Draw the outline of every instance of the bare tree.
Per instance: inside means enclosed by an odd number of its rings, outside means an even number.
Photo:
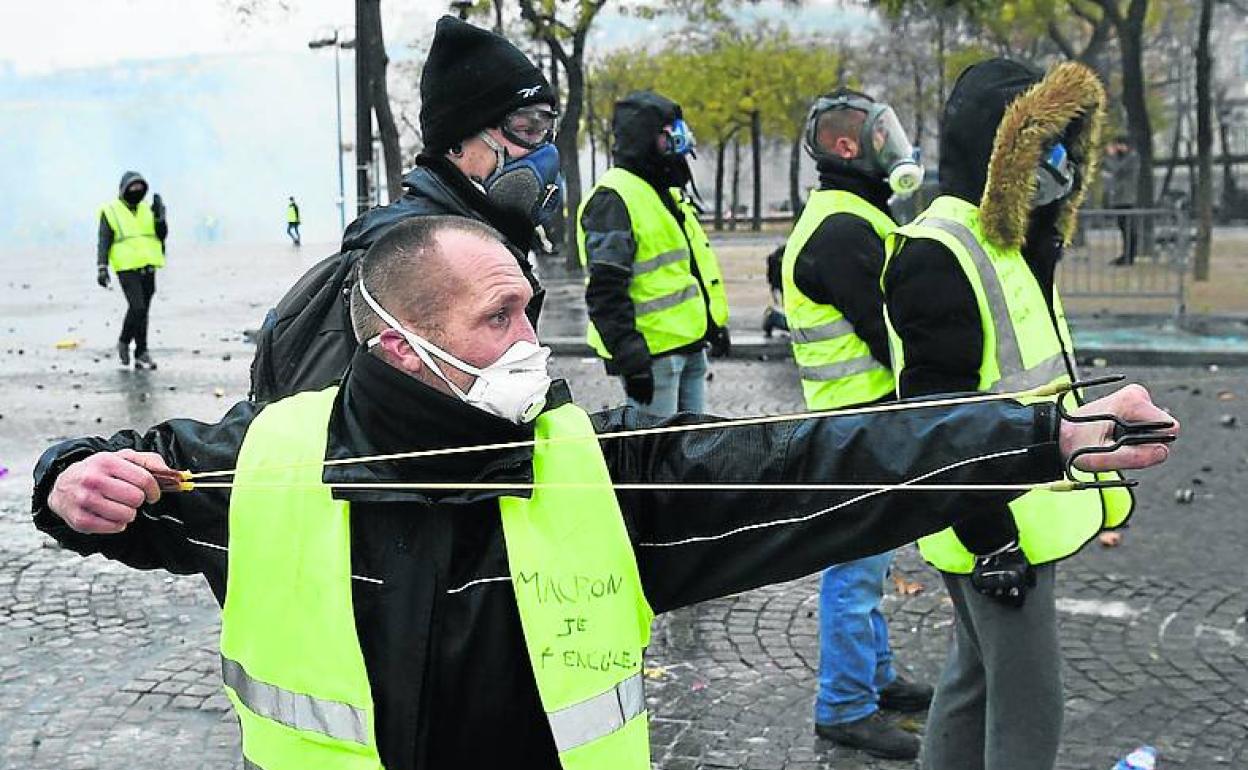
[[[560,156],[566,187],[565,210],[571,213],[563,238],[563,247],[566,266],[572,270],[579,270],[577,223],[575,213],[581,204],[582,190],[579,166],[579,133],[585,95],[585,52],[588,33],[595,19],[608,0],[582,0],[576,4],[576,18],[570,23],[540,11],[533,0],[519,0],[522,18],[528,23],[534,37],[546,43],[566,75],[567,95],[562,111],[556,143]]]
[[[1212,226],[1213,186],[1212,147],[1213,143],[1212,120],[1212,62],[1210,52],[1210,33],[1214,8],[1214,0],[1201,0],[1199,28],[1196,51],[1197,141],[1199,178],[1197,190],[1196,209],[1198,225],[1195,255],[1195,280],[1204,281],[1209,279]]]

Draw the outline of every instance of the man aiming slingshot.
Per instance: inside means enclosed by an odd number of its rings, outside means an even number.
[[[78,553],[99,553],[135,567],[204,574],[222,607],[222,677],[242,723],[244,766],[266,770],[518,766],[540,768],[650,768],[641,663],[654,613],[816,572],[830,564],[884,551],[944,528],[984,500],[1009,500],[1037,484],[1092,495],[1064,477],[1067,458],[1086,471],[1148,467],[1164,461],[1179,427],[1135,385],[1075,410],[1094,421],[1071,421],[1047,398],[1027,407],[998,394],[874,407],[836,416],[777,416],[731,421],[686,414],[658,421],[627,407],[587,416],[546,373],[547,357],[523,311],[532,290],[496,233],[482,224],[451,216],[405,220],[376,242],[365,256],[352,299],[352,322],[360,346],[340,385],[267,404],[239,403],[216,425],[173,419],[146,432],[67,441],[47,451],[36,467],[35,524]],[[918,506],[897,491],[921,493]]]

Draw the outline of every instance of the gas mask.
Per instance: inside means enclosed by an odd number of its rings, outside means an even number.
[[[663,128],[660,134],[661,138],[660,149],[661,154],[668,157],[689,155],[696,159],[696,140],[692,130],[682,118],[677,118]]]
[[[562,204],[563,177],[561,173],[558,150],[553,143],[545,143],[520,159],[510,159],[505,148],[486,132],[482,131],[478,136],[494,151],[496,158],[496,169],[480,183],[487,198],[500,209],[524,215],[537,226],[546,224]]]
[[[1065,147],[1061,142],[1056,142],[1045,152],[1036,171],[1036,187],[1031,200],[1031,208],[1040,208],[1062,199],[1069,195],[1073,190],[1075,181],[1075,167]]]
[[[914,149],[895,112],[890,106],[859,95],[845,93],[820,97],[812,106],[807,117],[804,146],[808,154],[817,161],[828,160],[840,163],[865,174],[886,180],[894,193],[903,198],[911,195],[921,186],[924,176],[924,168],[916,161]],[[851,159],[845,159],[823,148],[818,140],[820,118],[826,111],[850,109],[863,113],[865,117],[858,139],[859,154]]]
[[[419,358],[463,402],[519,425],[533,421],[545,406],[547,393],[552,381],[547,372],[547,361],[551,353],[550,349],[525,340],[518,340],[495,361],[484,368],[472,366],[405,328],[376,301],[360,280],[361,296],[381,319],[405,338]],[[466,392],[448,378],[435,358],[477,378]],[[381,337],[376,335],[365,343],[370,349],[379,343]]]

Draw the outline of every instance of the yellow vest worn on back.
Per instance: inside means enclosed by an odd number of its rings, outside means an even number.
[[[230,505],[229,569],[221,639],[223,678],[242,725],[244,766],[266,770],[382,770],[375,737],[375,711],[351,606],[350,504],[334,500],[321,478],[329,418],[337,387],[294,396],[270,405],[255,418],[244,439]],[[535,425],[538,443],[533,459],[535,483],[557,485],[535,490],[532,499],[501,497],[500,507],[513,586],[538,689],[565,770],[649,770],[649,745],[641,666],[653,614],[643,594],[633,552],[592,425],[583,411],[569,404],[540,415]]]
[[[298,209],[295,204],[289,203],[286,210],[286,221],[290,224],[295,224],[300,222],[300,219]]]
[[[150,205],[145,201],[140,202],[133,213],[122,199],[114,199],[102,207],[101,212],[112,230],[113,240],[108,256],[110,266],[115,272],[138,269],[149,266],[161,267],[165,265],[164,253],[156,233],[154,216]]]
[[[974,292],[982,326],[983,347],[978,390],[1005,393],[1070,381],[1074,365],[1073,346],[1057,292],[1054,286],[1052,318],[1042,291],[1019,249],[996,248],[982,233],[977,206],[951,196],[940,196],[916,221],[897,229],[887,241],[886,262],[894,256],[906,238],[927,238],[938,241],[956,257]],[[1134,502],[1127,489],[1113,489],[1070,492],[1031,491],[1009,505],[1018,528],[1020,545],[1031,564],[1042,564],[1072,556],[1102,529],[1120,526],[1129,516]],[[918,541],[924,558],[943,572],[971,573],[974,558],[950,528]],[[900,339],[889,321],[890,350],[895,373],[904,369],[904,353]]]
[[[797,258],[811,236],[828,217],[840,213],[848,213],[864,219],[875,231],[882,242],[897,227],[890,217],[855,194],[838,190],[820,190],[812,193],[786,244],[782,265],[782,277],[785,311],[789,326],[794,357],[799,369],[806,406],[811,409],[833,409],[874,401],[894,392],[894,378],[889,368],[874,359],[867,344],[856,334],[852,323],[835,306],[816,302],[802,293],[795,281],[794,274]]]
[[[699,341],[707,335],[707,313],[716,325],[725,326],[728,321],[728,307],[719,266],[708,240],[697,219],[696,212],[679,190],[672,189],[673,197],[684,214],[683,228],[663,204],[654,188],[642,178],[622,168],[612,167],[600,178],[595,188],[604,187],[617,192],[627,207],[636,247],[629,292],[634,308],[636,329],[644,336],[651,355],[658,355]],[[611,358],[591,320],[587,332],[587,342],[603,358]],[[578,238],[580,261],[586,267],[588,257],[583,225]],[[691,268],[691,257],[701,277],[701,287]],[[585,204],[581,205],[577,221],[583,216]]]

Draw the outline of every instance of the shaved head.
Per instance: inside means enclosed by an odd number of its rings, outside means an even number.
[[[451,269],[451,261],[456,257],[443,248],[444,235],[453,232],[499,244],[504,240],[493,228],[474,220],[453,216],[427,216],[407,219],[394,226],[373,244],[362,259],[351,294],[350,309],[353,328],[357,341],[364,342],[389,327],[369,306],[362,296],[359,287],[362,282],[372,297],[389,313],[409,328],[436,343],[440,340],[446,317],[457,297],[462,294],[464,279]]]

